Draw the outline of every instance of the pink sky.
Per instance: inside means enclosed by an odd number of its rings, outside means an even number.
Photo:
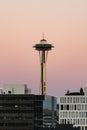
[[[67,90],[74,91],[79,91],[80,87],[87,87],[87,0],[2,0],[0,3],[0,84],[9,83],[26,83],[32,89],[32,93],[38,94],[40,83],[40,66],[38,52],[33,49],[32,46],[40,41],[42,37],[42,33],[45,32],[45,37],[49,43],[51,43],[56,47],[51,51],[49,52],[47,64],[47,83],[48,95],[52,95],[58,97],[63,95]]]

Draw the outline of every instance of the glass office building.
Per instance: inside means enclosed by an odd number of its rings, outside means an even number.
[[[35,130],[39,128],[37,127],[54,127],[56,124],[56,109],[57,99],[55,97],[51,96],[34,95],[32,94],[0,94],[0,130]]]
[[[46,127],[55,127],[57,122],[57,116],[56,112],[57,102],[57,98],[56,98],[52,96],[46,96],[48,95],[44,96],[46,95],[41,96],[43,95],[37,95],[34,97],[38,98],[34,101],[36,102],[35,105],[35,128]]]

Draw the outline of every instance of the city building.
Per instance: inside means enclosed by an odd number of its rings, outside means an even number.
[[[30,94],[30,89],[28,89],[26,85],[15,85],[9,84],[4,86],[3,89],[0,89],[0,124],[0,130],[36,130],[41,127],[55,127],[56,125],[57,120],[56,117],[56,111],[57,99],[55,97],[46,95],[38,95]]]
[[[76,127],[80,127],[80,130],[87,130],[87,88],[82,89],[81,87],[80,92],[72,92],[72,93],[68,91],[67,92],[65,95],[65,96],[60,97],[59,102],[59,124],[73,124],[75,128]]]

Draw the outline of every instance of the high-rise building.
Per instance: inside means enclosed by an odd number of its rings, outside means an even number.
[[[75,128],[76,127],[80,127],[80,130],[87,130],[87,88],[83,89],[81,87],[80,92],[72,92],[72,93],[68,91],[67,92],[65,95],[65,96],[60,97],[59,104],[59,123],[62,124],[73,124]]]
[[[35,130],[41,127],[55,127],[56,125],[56,109],[57,99],[55,97],[51,96],[40,95],[36,95],[28,93],[30,91],[27,87],[26,85],[12,85],[8,84],[10,85],[5,85],[2,90],[1,88],[0,99],[0,130]],[[18,86],[18,90],[17,88]]]

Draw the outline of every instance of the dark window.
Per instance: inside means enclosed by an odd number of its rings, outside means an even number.
[[[63,105],[61,105],[61,110],[63,110]]]
[[[69,105],[67,105],[67,110],[69,110]]]

